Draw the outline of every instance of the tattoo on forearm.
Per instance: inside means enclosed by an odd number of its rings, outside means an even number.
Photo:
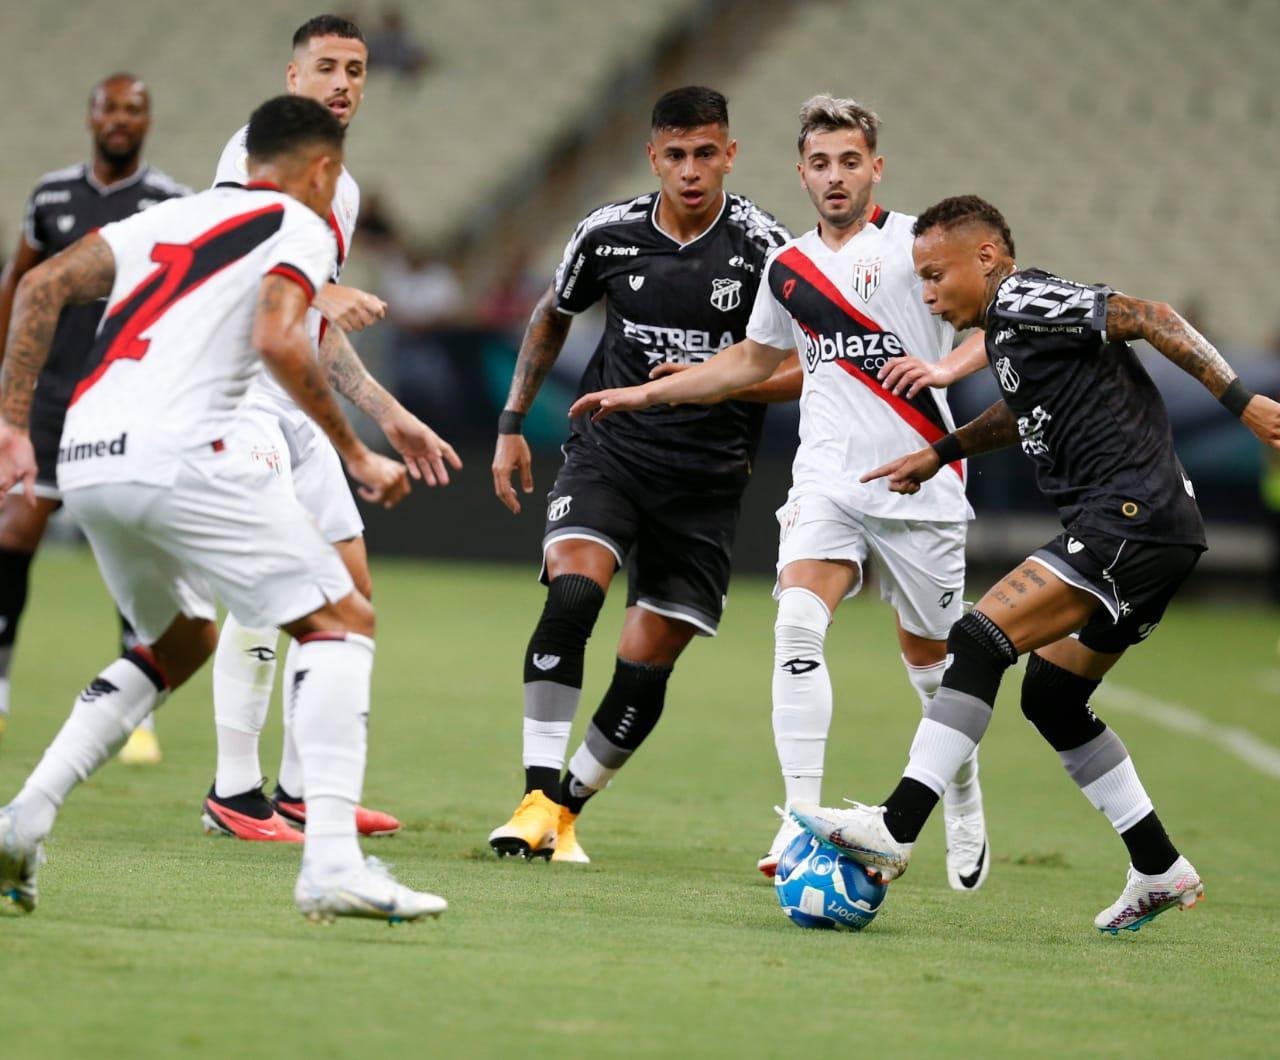
[[[528,411],[562,348],[571,325],[571,318],[555,309],[555,290],[550,288],[539,301],[532,315],[521,345],[506,405],[510,409],[521,412]]]
[[[346,334],[338,327],[328,326],[321,341],[319,351],[321,365],[325,371],[330,386],[348,399],[358,408],[376,421],[380,421],[394,407],[395,399],[367,370]]]
[[[61,311],[66,305],[101,298],[110,293],[115,271],[113,254],[101,236],[90,235],[31,271],[19,286],[13,305],[3,367],[0,371],[0,412],[10,424],[24,429],[29,425],[30,409],[37,381],[45,362]]]
[[[1215,397],[1220,397],[1237,375],[1212,344],[1167,304],[1146,301],[1121,295],[1113,295],[1108,299],[1107,316],[1107,333],[1110,338],[1125,340],[1142,337],[1166,357],[1200,382]]]
[[[998,450],[1014,444],[1018,439],[1016,415],[1001,399],[969,423],[956,430],[955,434],[965,456],[974,456]]]
[[[307,410],[326,433],[339,451],[344,452],[357,441],[343,413],[318,364],[312,358],[307,358],[297,380],[309,400]]]

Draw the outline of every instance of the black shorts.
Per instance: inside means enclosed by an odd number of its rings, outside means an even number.
[[[1080,642],[1093,651],[1114,655],[1145,639],[1155,630],[1167,606],[1199,560],[1202,550],[1196,546],[1133,541],[1091,531],[1074,531],[1061,534],[1029,558],[1045,566],[1065,582],[1097,597],[1103,606],[1077,634]]]
[[[589,442],[574,438],[564,448],[566,459],[549,494],[543,553],[554,541],[580,539],[595,541],[612,551],[619,566],[628,565],[628,604],[692,624],[703,635],[715,635],[722,612],[730,576],[731,554],[745,481],[708,484],[705,480],[684,482],[668,475],[648,475],[628,468]]]

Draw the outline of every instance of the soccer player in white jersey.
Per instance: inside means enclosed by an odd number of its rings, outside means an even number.
[[[79,696],[71,715],[14,801],[0,811],[0,897],[22,911],[35,909],[43,841],[68,793],[106,761],[140,720],[197,670],[214,650],[217,597],[248,626],[278,625],[299,643],[299,677],[291,692],[294,732],[306,773],[310,815],[294,902],[312,920],[358,915],[395,921],[440,914],[444,900],[399,885],[376,859],[362,860],[354,815],[363,780],[375,613],[267,453],[242,441],[233,426],[247,389],[262,361],[331,440],[367,499],[392,506],[409,490],[406,468],[367,449],[350,428],[325,380],[304,323],[307,307],[334,267],[335,243],[324,223],[342,167],[344,129],[325,108],[309,100],[285,96],[264,103],[251,118],[247,140],[251,181],[245,188],[215,189],[109,224],[34,270],[22,282],[15,302],[0,390],[0,489],[34,482],[36,467],[28,427],[32,391],[63,304],[108,298],[95,349],[98,366],[80,382],[71,398],[58,453],[58,481],[69,509],[89,540],[107,586],[141,642],[105,668]]]
[[[788,806],[820,791],[833,694],[824,658],[824,639],[840,601],[859,592],[865,562],[877,563],[881,595],[896,610],[898,639],[908,678],[925,707],[939,686],[945,666],[947,631],[961,615],[967,521],[973,514],[966,500],[963,463],[954,464],[908,504],[880,484],[862,485],[858,477],[896,454],[904,442],[932,441],[950,432],[953,420],[940,388],[981,368],[986,361],[980,333],[953,349],[954,331],[924,307],[912,260],[912,217],[884,210],[872,198],[884,166],[876,151],[879,118],[854,101],[819,94],[803,104],[800,115],[798,174],[819,215],[818,226],[772,253],[765,267],[745,340],[697,367],[636,387],[586,395],[572,407],[571,416],[595,408],[597,417],[653,405],[708,401],[767,377],[797,348],[804,368],[799,445],[793,467],[793,486],[781,510],[773,682],[773,724]],[[945,795],[947,875],[953,889],[974,890],[986,879],[990,861],[975,754],[968,760]],[[772,877],[784,846],[800,832],[787,813],[759,870]]]
[[[201,809],[206,832],[252,840],[301,842],[302,834],[292,826],[306,823],[301,765],[287,710],[283,711],[284,745],[277,785],[269,801],[265,795],[258,747],[275,678],[278,631],[270,626],[246,627],[232,615],[224,622],[214,663],[213,693],[218,756],[215,778]],[[377,422],[414,474],[430,485],[448,483],[446,463],[461,466],[452,449],[405,409],[367,373],[343,332],[365,327],[383,315],[385,305],[373,295],[336,283],[352,242],[359,209],[359,186],[343,167],[327,219],[337,243],[336,268],[318,292],[307,326],[334,387]],[[276,452],[299,500],[314,517],[324,537],[337,549],[360,592],[369,597],[371,585],[362,521],[332,445],[273,377],[264,372],[248,393],[241,431],[254,447]],[[358,26],[346,19],[324,14],[308,20],[295,32],[286,83],[290,94],[310,98],[324,105],[345,128],[353,119],[362,101],[368,51]],[[214,186],[243,185],[247,179],[244,127],[229,140],[218,163]],[[400,822],[389,814],[359,807],[356,821],[362,835],[389,835],[399,830]],[[286,656],[284,688],[293,687],[298,648],[292,643]]]

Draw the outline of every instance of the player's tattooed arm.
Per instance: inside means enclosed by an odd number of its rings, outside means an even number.
[[[1212,344],[1167,303],[1147,301],[1115,293],[1108,298],[1106,328],[1107,338],[1123,340],[1144,339],[1166,357],[1202,383],[1215,398],[1220,398],[1237,375]]]
[[[521,414],[528,412],[545,379],[562,349],[572,324],[572,317],[560,312],[556,307],[556,295],[554,287],[550,287],[539,300],[533,312],[519,350],[515,369],[505,408]]]
[[[13,255],[0,272],[0,361],[3,360],[6,339],[17,286],[23,277],[40,263],[44,256],[43,252],[30,246],[23,235],[19,240]]]
[[[976,418],[954,432],[954,436],[960,447],[962,455],[966,457],[975,456],[999,450],[1015,444],[1019,437],[1016,416],[1004,400],[999,400]]]
[[[328,327],[320,342],[319,349],[320,364],[327,374],[329,385],[376,422],[380,423],[399,402],[371,376],[342,328]]]
[[[0,413],[9,424],[24,430],[28,427],[31,404],[38,378],[45,362],[61,311],[65,306],[105,297],[110,293],[115,275],[115,259],[105,240],[95,233],[85,237],[27,273],[17,285],[5,348],[6,353],[0,379]]]

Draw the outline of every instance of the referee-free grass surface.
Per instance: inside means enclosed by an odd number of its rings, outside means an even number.
[[[164,764],[143,770],[112,763],[69,799],[49,847],[39,911],[27,918],[0,918],[0,1056],[699,1056],[1274,1055],[1280,1032],[1280,832],[1275,821],[1280,782],[1201,739],[1099,707],[1125,739],[1171,833],[1203,873],[1209,900],[1189,914],[1169,913],[1138,934],[1100,938],[1090,919],[1120,891],[1126,863],[1123,847],[1018,712],[1016,672],[1008,680],[983,752],[982,774],[995,864],[981,893],[957,896],[946,887],[940,821],[930,821],[909,875],[893,885],[877,922],[861,935],[804,932],[789,925],[753,864],[773,834],[779,790],[768,715],[773,604],[763,581],[736,582],[720,638],[695,642],[673,679],[665,718],[645,748],[580,820],[588,867],[493,861],[484,840],[520,797],[520,657],[543,596],[530,569],[376,563],[379,630],[366,801],[401,815],[404,833],[365,846],[394,864],[403,881],[447,895],[452,908],[440,922],[391,929],[368,921],[312,928],[291,907],[299,848],[205,838],[197,820],[214,758],[208,669],[168,702],[160,719]],[[0,801],[16,791],[83,686],[114,653],[111,608],[87,553],[51,547],[39,558],[13,676],[13,719],[0,751]],[[1275,612],[1186,606],[1173,609],[1157,635],[1117,668],[1114,682],[1280,745],[1280,663]],[[890,611],[869,598],[844,606],[827,644],[837,698],[825,798],[881,799],[899,773],[918,714],[896,653]],[[580,730],[607,682],[623,599],[612,595],[590,649]],[[262,757],[273,775],[279,748],[278,709],[273,706]]]

